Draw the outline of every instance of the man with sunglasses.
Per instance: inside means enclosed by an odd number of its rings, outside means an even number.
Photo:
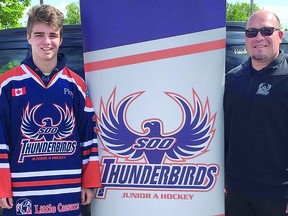
[[[274,13],[263,10],[254,13],[250,16],[246,24],[245,37],[246,48],[250,58],[246,61],[226,74],[224,101],[225,131],[225,170],[227,198],[227,216],[277,216],[288,215],[285,213],[287,202],[288,170],[288,61],[285,53],[279,48],[282,41],[283,33],[280,29],[280,22],[278,17]]]

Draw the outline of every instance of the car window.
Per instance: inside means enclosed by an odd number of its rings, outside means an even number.
[[[287,55],[288,53],[288,32],[285,31],[282,39],[282,44],[281,42],[280,47]]]
[[[27,43],[26,36],[26,29],[24,28],[14,28],[16,29],[12,29],[0,30],[0,39],[1,37],[0,44],[0,74],[1,74],[14,67],[18,65],[27,55],[29,48],[29,44]]]
[[[247,51],[245,46],[244,31],[227,31],[226,34],[226,50],[225,69],[225,73],[226,73],[235,67],[245,62],[248,58],[248,56]]]
[[[1,50],[0,53],[0,75],[7,71],[7,70],[11,69],[20,64],[21,61],[26,57],[28,50],[29,49],[19,49],[21,50],[15,49],[10,49],[12,50],[5,49],[7,50]]]
[[[230,21],[226,23],[226,52],[225,69],[225,73],[226,73],[235,67],[245,62],[248,58],[247,49],[246,51],[244,34],[245,26],[245,22],[240,22]]]

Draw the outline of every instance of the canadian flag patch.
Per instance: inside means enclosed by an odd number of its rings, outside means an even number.
[[[26,88],[24,87],[20,88],[12,88],[12,96],[20,96],[26,94]]]

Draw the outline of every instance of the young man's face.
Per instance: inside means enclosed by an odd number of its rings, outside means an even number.
[[[27,39],[32,48],[32,52],[33,60],[36,65],[47,62],[51,62],[52,60],[55,64],[57,61],[57,54],[59,47],[60,46],[62,42],[62,38],[60,36],[60,29],[56,30],[54,29],[50,26],[44,23],[38,22],[39,23],[35,23],[32,29],[31,36],[27,35]]]

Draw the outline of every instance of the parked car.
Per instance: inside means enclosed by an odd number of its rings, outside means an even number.
[[[247,51],[245,45],[244,33],[245,29],[245,22],[238,22],[228,21],[226,24],[226,50],[225,69],[225,73],[226,73],[233,68],[244,62],[248,59],[248,56]]]

